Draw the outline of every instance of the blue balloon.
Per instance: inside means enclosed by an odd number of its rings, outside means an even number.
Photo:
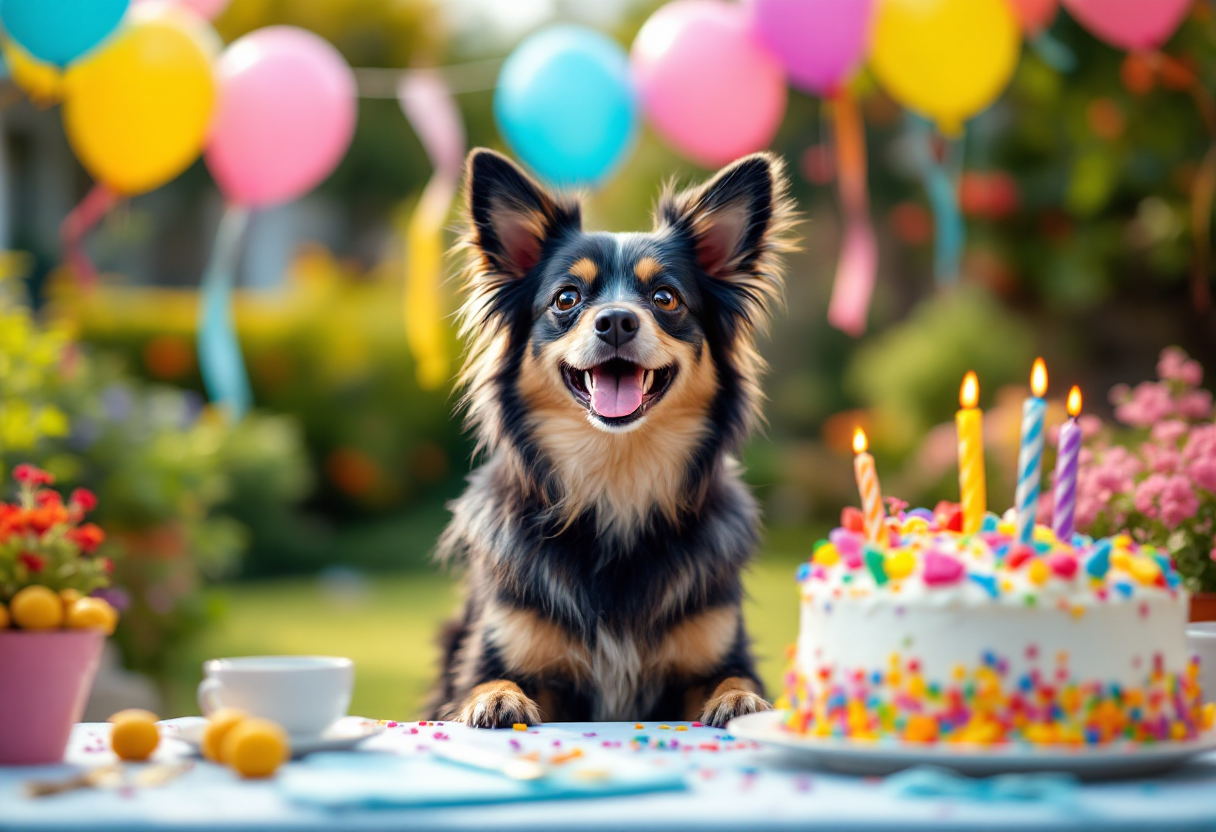
[[[618,44],[597,31],[573,25],[558,25],[541,30],[524,40],[503,64],[494,98],[494,111],[500,131],[514,152],[546,181],[564,187],[598,184],[617,168],[634,145],[638,131],[638,107],[626,53]]]
[[[10,37],[36,58],[62,66],[76,59],[97,45],[117,28],[127,9],[129,0],[0,0],[0,20]]]

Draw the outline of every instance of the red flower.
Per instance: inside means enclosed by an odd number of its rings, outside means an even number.
[[[76,506],[83,512],[88,512],[94,510],[98,503],[97,499],[94,493],[87,489],[83,488],[77,488],[72,493],[70,497],[70,503]]]
[[[102,529],[95,524],[87,523],[77,528],[69,530],[66,535],[68,539],[76,544],[86,553],[92,553],[105,539],[105,535]]]
[[[28,528],[36,533],[41,534],[61,523],[66,523],[69,519],[68,512],[61,503],[54,502],[25,511],[25,517]]]
[[[46,489],[37,491],[35,495],[35,500],[38,506],[58,505],[62,505],[62,499],[60,494],[52,490]]]
[[[46,564],[45,558],[39,555],[28,552],[21,552],[18,557],[19,561],[27,567],[31,572],[38,573],[42,572]]]
[[[25,525],[24,512],[19,506],[0,502],[0,540],[3,540],[13,533],[20,533],[25,531]]]
[[[27,463],[28,464],[21,464],[15,467],[13,473],[14,478],[17,482],[34,487],[53,484],[54,480],[54,476],[47,472]]]
[[[108,558],[103,558],[99,561],[104,572],[108,573],[112,573],[114,569],[113,563],[111,559],[107,557]]]

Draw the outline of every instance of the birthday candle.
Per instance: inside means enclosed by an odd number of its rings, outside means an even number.
[[[858,427],[854,433],[853,446],[856,455],[854,464],[856,481],[861,496],[866,540],[870,542],[879,543],[882,539],[885,515],[874,459],[867,451],[868,444],[864,431]]]
[[[977,407],[978,397],[978,380],[974,371],[969,371],[965,376],[960,392],[961,409],[956,413],[958,441],[959,473],[960,492],[964,534],[975,534],[981,530],[986,507],[986,482],[983,447],[982,411]]]
[[[1079,454],[1082,442],[1082,437],[1078,419],[1081,408],[1081,391],[1074,385],[1068,396],[1067,409],[1071,418],[1060,428],[1054,490],[1054,529],[1057,539],[1066,543],[1070,543],[1074,530],[1074,521]]]
[[[1032,396],[1024,400],[1018,466],[1018,476],[1016,488],[1016,535],[1019,542],[1032,543],[1040,488],[1042,454],[1044,443],[1044,422],[1048,404],[1043,397],[1047,388],[1047,376],[1044,361],[1039,357],[1034,363],[1031,379]]]

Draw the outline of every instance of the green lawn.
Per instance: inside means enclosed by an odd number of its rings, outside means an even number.
[[[404,573],[368,573],[363,587],[333,590],[316,578],[297,578],[231,584],[215,589],[226,613],[181,659],[176,683],[171,687],[167,711],[177,715],[198,713],[192,698],[203,658],[263,654],[320,654],[349,656],[356,662],[356,682],[352,713],[380,718],[414,719],[434,678],[438,652],[435,641],[439,626],[457,607],[457,591],[452,578],[429,570]],[[768,551],[745,578],[749,595],[745,612],[764,679],[771,692],[780,690],[786,646],[796,638],[797,598],[793,576],[799,549],[809,550],[809,533],[772,535]]]

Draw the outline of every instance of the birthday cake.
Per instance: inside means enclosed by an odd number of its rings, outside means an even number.
[[[1192,739],[1211,727],[1216,706],[1201,704],[1197,660],[1189,658],[1184,637],[1189,600],[1167,555],[1124,536],[1095,540],[1079,534],[1061,542],[1047,526],[1035,527],[1030,543],[1019,542],[1013,521],[986,514],[979,532],[964,535],[957,506],[945,504],[934,511],[915,509],[886,517],[880,543],[869,543],[860,511],[846,510],[844,525],[816,544],[810,561],[799,569],[802,626],[787,683],[790,730],[819,737],[989,744],[1009,742],[1078,745],[1120,741],[1147,742]]]

